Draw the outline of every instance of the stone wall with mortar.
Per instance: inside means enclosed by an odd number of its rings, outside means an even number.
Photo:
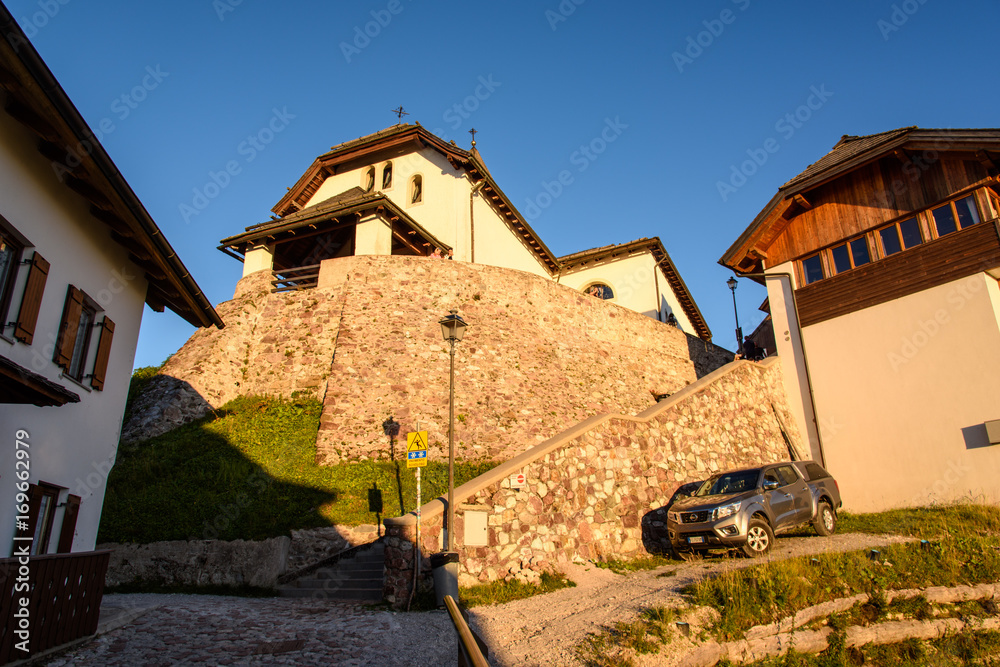
[[[165,365],[161,373],[186,383],[214,408],[241,394],[261,393],[287,396],[298,390],[313,393],[324,401],[317,446],[320,463],[333,464],[343,459],[387,457],[389,447],[380,425],[391,414],[402,424],[402,431],[429,430],[430,458],[441,458],[447,447],[449,353],[436,322],[454,307],[471,324],[456,351],[456,436],[459,458],[508,459],[588,417],[609,412],[633,414],[653,405],[653,394],[673,394],[731,358],[732,354],[660,322],[532,274],[490,266],[410,257],[358,256],[324,261],[318,288],[271,295],[269,271],[254,273],[239,281],[234,299],[217,306],[226,328],[199,330]]]
[[[287,536],[260,541],[215,541],[211,540],[159,542],[141,545],[131,544],[101,544],[98,549],[112,549],[106,580],[107,586],[141,583],[165,585],[205,586],[210,585],[235,587],[246,585],[263,588],[274,588],[279,576],[286,572],[290,540]]]
[[[626,559],[670,548],[657,510],[667,505],[678,487],[721,470],[789,459],[786,439],[800,447],[798,432],[782,432],[783,424],[793,424],[785,397],[777,358],[760,363],[736,361],[636,416],[606,415],[593,417],[456,490],[456,549],[460,555],[460,584],[465,585],[537,573],[573,560]],[[412,586],[415,545],[415,515],[387,520],[385,598],[395,605],[403,604]],[[440,549],[444,503],[440,498],[422,507],[421,570],[429,573],[428,555]],[[465,516],[472,510],[486,513],[488,546],[465,547]],[[527,485],[511,489],[509,475],[524,472]]]

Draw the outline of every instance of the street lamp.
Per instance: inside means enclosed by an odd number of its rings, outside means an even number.
[[[457,310],[453,309],[440,322],[443,337],[450,345],[450,383],[449,406],[449,477],[446,551],[453,552],[454,540],[454,402],[455,352],[455,343],[462,340],[467,323],[457,314]]]
[[[400,424],[394,420],[392,416],[391,416],[382,423],[384,434],[390,438],[390,448],[391,460],[395,461],[394,448],[395,437],[400,433]]]
[[[733,295],[734,313],[736,321],[737,352],[742,356],[743,352],[743,338],[741,328],[739,324],[735,293],[738,283],[735,277],[731,277],[727,280],[727,284],[731,290]]]

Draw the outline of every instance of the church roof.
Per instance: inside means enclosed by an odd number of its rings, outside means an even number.
[[[564,273],[582,270],[592,264],[626,257],[643,252],[651,252],[657,265],[661,268],[680,304],[699,337],[705,340],[711,340],[712,333],[676,267],[658,237],[640,239],[626,243],[603,246],[577,252],[558,258]]]
[[[245,253],[248,245],[256,241],[270,237],[289,236],[295,234],[296,230],[314,223],[357,212],[376,210],[384,211],[388,218],[401,220],[403,224],[416,231],[429,242],[447,251],[452,247],[442,241],[428,231],[381,192],[366,193],[361,187],[355,187],[285,217],[246,227],[246,232],[221,240],[220,249],[232,249]]]
[[[482,192],[486,201],[497,210],[514,232],[521,237],[553,274],[560,268],[555,256],[495,182],[477,150],[467,151],[458,147],[454,142],[445,141],[423,128],[419,123],[409,124],[402,123],[368,135],[333,146],[328,152],[316,158],[307,170],[272,209],[277,216],[286,217],[300,210],[318,190],[324,181],[345,165],[352,168],[386,157],[428,147],[439,152],[449,161],[454,169],[464,169],[474,182],[483,182]]]

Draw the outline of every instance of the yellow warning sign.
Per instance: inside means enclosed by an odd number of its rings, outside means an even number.
[[[427,453],[428,431],[420,431],[407,433],[407,468],[427,466]]]

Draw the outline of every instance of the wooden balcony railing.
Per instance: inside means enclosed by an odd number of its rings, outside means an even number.
[[[271,281],[272,287],[272,293],[279,292],[299,290],[313,288],[317,286],[320,269],[320,264],[272,271],[273,280]]]
[[[25,568],[17,558],[0,559],[0,665],[22,659],[95,633],[97,629],[110,551],[97,551],[66,554],[56,554],[30,557]],[[28,598],[27,617],[20,603],[22,598]],[[26,637],[28,653],[21,649]],[[26,582],[29,590],[21,590]]]

